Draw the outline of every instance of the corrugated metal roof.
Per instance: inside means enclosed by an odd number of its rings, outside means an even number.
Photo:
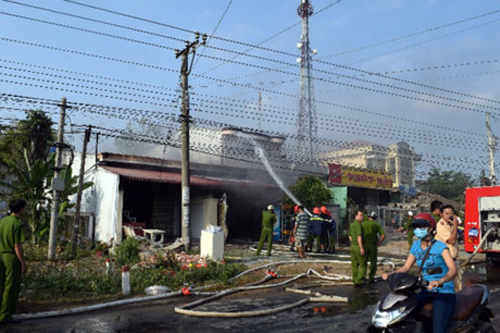
[[[126,168],[106,166],[100,166],[105,170],[119,175],[125,178],[138,181],[161,183],[166,183],[181,184],[181,173],[176,173],[161,171],[157,171],[147,170],[135,168]],[[218,186],[225,184],[221,181],[207,179],[190,175],[190,185]]]

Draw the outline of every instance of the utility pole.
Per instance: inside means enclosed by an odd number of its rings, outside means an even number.
[[[67,99],[63,97],[59,106],[60,108],[60,115],[58,133],[58,138],[56,144],[56,164],[54,168],[54,176],[52,184],[53,194],[53,199],[50,226],[49,238],[48,259],[51,260],[55,259],[55,252],[57,240],[57,225],[59,209],[60,192],[64,190],[64,180],[60,178],[62,167],[62,150],[64,139],[64,130],[66,109],[70,108],[67,104]]]
[[[490,122],[491,113],[487,112],[486,114],[487,116],[486,125],[488,133],[488,144],[489,156],[490,172],[490,176],[491,186],[495,186],[496,183],[495,168],[494,153],[496,149],[497,145],[497,139],[493,134],[492,136]]]
[[[81,163],[79,176],[78,183],[78,189],[75,208],[75,217],[73,230],[72,241],[72,256],[76,257],[77,252],[78,234],[79,233],[80,217],[81,201],[82,197],[85,168],[87,145],[90,140],[91,130],[92,126],[90,124],[86,130],[85,129],[85,134],[84,138],[81,159]]]
[[[181,209],[182,223],[181,229],[182,237],[182,241],[186,251],[190,251],[191,247],[190,208],[190,192],[189,181],[190,177],[189,162],[189,124],[191,120],[189,113],[189,94],[188,77],[190,73],[197,48],[202,45],[206,45],[207,35],[203,34],[201,43],[200,43],[200,33],[195,33],[195,42],[186,41],[184,50],[175,50],[176,58],[181,58],[181,79],[182,99],[180,120],[182,124],[181,131],[182,140],[181,147],[181,197],[182,205]],[[189,64],[189,55],[192,54],[191,64]]]

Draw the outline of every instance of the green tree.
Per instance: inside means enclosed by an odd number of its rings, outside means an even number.
[[[30,110],[26,112],[26,119],[19,121],[17,128],[17,132],[21,134],[20,139],[23,147],[28,150],[28,157],[30,162],[33,163],[37,160],[45,160],[49,154],[49,150],[54,141],[52,129],[53,122],[46,114],[46,113],[40,110]]]
[[[297,199],[303,206],[309,209],[326,204],[331,203],[333,198],[332,193],[318,177],[312,176],[303,176],[298,179],[296,183],[290,186],[289,190]],[[286,204],[294,205],[293,201],[287,196],[285,195],[282,201]]]
[[[465,188],[473,186],[475,182],[474,178],[467,174],[461,171],[441,170],[436,167],[433,167],[428,174],[429,176],[426,181],[428,192],[438,194],[446,198],[459,202],[463,202]]]
[[[0,176],[2,180],[9,184],[14,181],[9,165],[16,164],[20,167],[25,169],[29,166],[35,164],[36,159],[46,160],[50,147],[54,141],[54,139],[51,128],[52,122],[50,118],[42,111],[27,110],[26,113],[26,119],[18,122],[14,125],[0,125],[1,134],[0,139]],[[8,187],[3,187],[1,195],[2,199],[7,201],[14,196],[19,196],[15,193],[11,193]],[[24,150],[28,151],[27,155],[29,163],[26,164]]]

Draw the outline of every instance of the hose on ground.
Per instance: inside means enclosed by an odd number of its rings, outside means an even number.
[[[175,308],[175,312],[181,314],[202,317],[217,317],[224,318],[247,317],[258,316],[272,314],[301,306],[311,301],[332,301],[332,298],[317,298],[311,299],[311,297],[305,298],[297,302],[285,306],[261,310],[231,312],[213,311],[207,311],[191,310],[195,307],[212,301],[231,294],[246,290],[251,290],[280,287],[299,279],[313,274],[325,280],[330,280],[351,279],[347,276],[343,277],[331,277],[325,276],[311,269],[304,273],[299,274],[294,277],[280,283],[258,286],[245,286],[223,291],[215,295]]]

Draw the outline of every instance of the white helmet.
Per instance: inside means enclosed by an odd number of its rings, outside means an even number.
[[[270,210],[268,211],[274,210],[274,206],[272,205],[268,205],[267,209]]]

